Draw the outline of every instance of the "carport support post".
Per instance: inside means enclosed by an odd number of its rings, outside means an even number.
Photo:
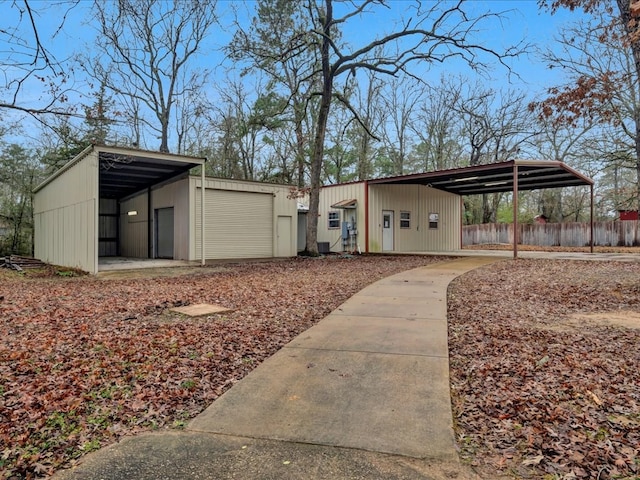
[[[518,166],[514,162],[513,179],[513,256],[515,260],[517,258],[518,250],[517,243],[518,245]]]
[[[203,163],[201,167],[201,220],[201,265],[205,267],[205,164]]]
[[[152,192],[151,187],[147,187],[147,223],[148,229],[147,233],[148,239],[148,258],[153,260],[154,256],[154,236],[155,230],[153,220],[153,211]]]
[[[594,254],[594,185],[593,182],[590,186],[590,253]]]

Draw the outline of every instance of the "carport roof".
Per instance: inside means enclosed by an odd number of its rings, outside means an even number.
[[[65,165],[37,187],[36,191],[40,189],[94,151],[97,153],[99,162],[99,192],[100,198],[113,198],[120,199],[177,176],[188,171],[192,168],[205,163],[205,159],[171,154],[134,149],[117,147],[90,146]]]
[[[141,151],[137,150],[101,149],[98,151],[99,165],[99,185],[101,198],[122,198],[177,176],[188,171],[194,167],[204,164],[205,159],[186,157],[164,153]]]
[[[368,181],[369,185],[382,184],[420,184],[460,195],[468,195],[514,191],[515,170],[517,166],[517,190],[529,190],[575,186],[588,186],[593,185],[594,181],[561,162],[557,161],[531,160],[513,160],[513,161],[431,172],[377,179]]]

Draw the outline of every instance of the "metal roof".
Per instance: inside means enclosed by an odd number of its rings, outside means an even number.
[[[369,180],[369,185],[382,184],[420,184],[460,195],[468,195],[514,191],[514,171],[517,166],[517,173],[518,191],[575,186],[586,186],[593,185],[593,180],[581,174],[562,162],[556,161],[532,160],[513,160],[513,161],[416,174]]]
[[[187,172],[192,168],[205,163],[205,158],[190,157],[172,154],[119,147],[89,146],[59,169],[35,188],[34,192],[38,191],[93,152],[97,152],[99,163],[99,192],[100,198],[113,198],[120,199]]]
[[[353,209],[357,208],[357,199],[347,199],[340,201],[331,205],[331,208],[342,209]]]
[[[137,192],[188,172],[191,168],[204,164],[204,159],[179,156],[163,153],[124,149],[116,149],[112,148],[106,149],[98,148],[99,168],[99,186],[101,198],[113,198],[120,199]]]

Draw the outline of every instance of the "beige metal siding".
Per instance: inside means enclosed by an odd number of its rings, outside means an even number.
[[[147,191],[120,202],[120,254],[125,257],[140,258],[148,258],[148,199]],[[128,215],[128,212],[134,212],[138,213],[135,215]]]
[[[68,168],[61,174],[42,187],[34,196],[35,256],[50,263],[78,268],[94,274],[98,269],[98,168],[97,152],[93,152]]]
[[[394,210],[394,251],[401,252],[444,251],[454,251],[460,249],[460,224],[461,216],[459,196],[421,185],[369,185],[369,252],[382,252],[382,210]],[[411,225],[409,229],[400,229],[400,212],[411,212]],[[439,219],[438,229],[429,229],[429,213],[438,213]]]
[[[157,209],[174,207],[174,259],[187,260],[189,256],[189,244],[190,240],[189,223],[189,182],[186,178],[152,188],[151,193],[151,228],[153,233],[154,211]],[[137,258],[147,258],[149,249],[148,240],[149,231],[148,214],[148,196],[146,190],[136,195],[120,202],[120,247],[122,256]],[[128,215],[128,211],[137,211],[137,215],[133,216]],[[151,246],[155,253],[155,243]],[[155,242],[154,237],[151,242]]]
[[[205,255],[207,259],[242,258],[269,258],[277,255],[296,256],[297,229],[292,228],[288,254],[281,249],[277,252],[278,239],[277,220],[279,216],[297,217],[297,202],[295,198],[290,198],[291,187],[281,185],[225,179],[206,178],[205,183],[206,187],[205,212]],[[200,224],[200,179],[196,177],[189,177],[189,217],[190,221],[189,260],[199,260],[201,255],[200,244],[201,229]],[[227,219],[219,220],[218,215],[227,215]],[[240,195],[224,195],[225,192]],[[280,239],[280,246],[286,243]],[[210,192],[218,192],[217,196]]]
[[[152,190],[152,208],[155,209],[174,207],[174,247],[173,258],[181,260],[189,260],[189,243],[190,239],[189,224],[189,180],[185,178],[159,187]],[[156,217],[152,214],[152,223]],[[154,240],[154,252],[155,250],[155,237]]]
[[[340,227],[336,229],[330,229],[328,225],[329,211],[339,212],[340,223],[344,220],[350,221],[353,215],[355,221],[358,234],[356,239],[356,243],[364,252],[365,232],[365,182],[355,183],[324,187],[320,191],[318,226],[318,242],[329,242],[331,250],[337,252],[342,250],[341,235],[342,231]],[[357,209],[336,209],[330,207],[343,200],[351,200],[353,199],[357,201]]]

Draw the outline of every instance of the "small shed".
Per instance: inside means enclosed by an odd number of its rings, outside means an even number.
[[[621,221],[636,221],[640,218],[637,210],[619,210],[619,217]]]
[[[213,259],[229,259],[287,257],[296,255],[297,221],[297,202],[288,198],[290,186],[192,176],[188,173],[192,168],[205,165],[205,159],[116,147],[91,146],[77,156],[37,187],[34,200],[35,256],[51,263],[78,268],[93,273],[99,272],[102,257],[157,258],[204,262]]]

